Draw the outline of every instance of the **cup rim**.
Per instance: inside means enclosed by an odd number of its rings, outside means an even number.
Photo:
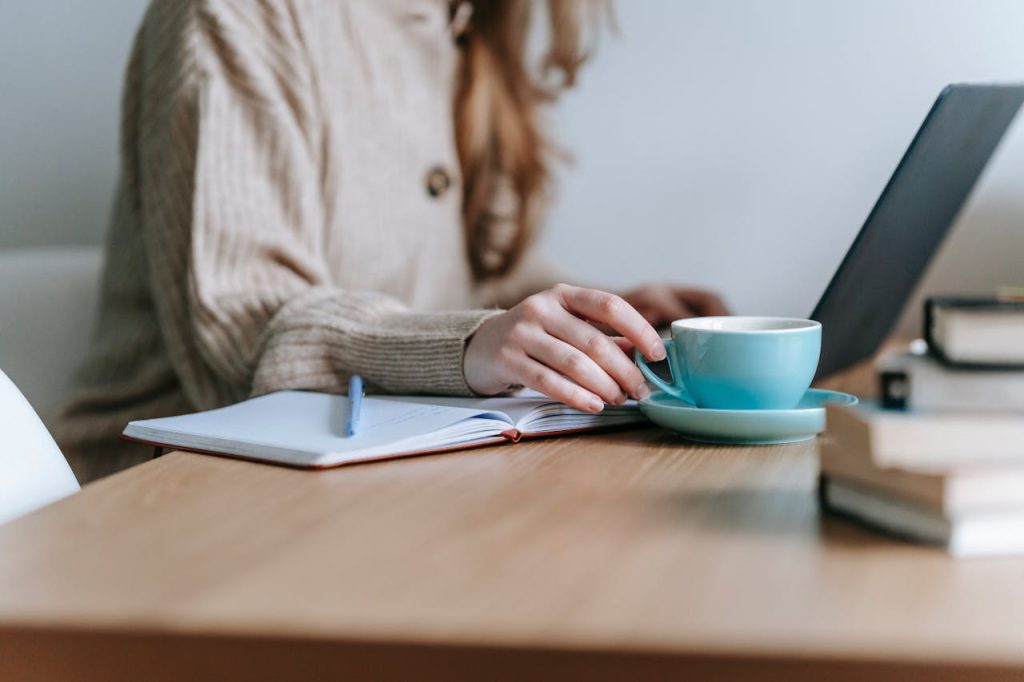
[[[709,316],[688,318],[672,321],[671,330],[684,330],[697,331],[715,334],[785,334],[802,333],[821,328],[821,323],[816,321],[802,318],[763,316]],[[772,322],[783,324],[787,323],[795,326],[776,329],[727,329],[702,326],[702,322],[725,320],[742,320]]]

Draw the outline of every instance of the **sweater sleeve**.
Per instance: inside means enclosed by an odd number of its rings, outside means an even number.
[[[187,3],[189,10],[167,10],[186,26],[172,46],[157,35],[148,74],[140,138],[143,230],[153,296],[166,345],[187,396],[194,405],[205,407],[288,387],[342,392],[349,373],[362,373],[372,387],[392,392],[471,394],[462,374],[462,356],[467,339],[493,310],[417,313],[391,297],[368,291],[343,290],[334,286],[325,261],[318,103],[310,69],[288,15],[272,16],[274,4],[246,4],[241,10],[213,9],[218,3]],[[163,72],[167,63],[177,64],[170,75]],[[244,20],[245,39],[235,39]]]

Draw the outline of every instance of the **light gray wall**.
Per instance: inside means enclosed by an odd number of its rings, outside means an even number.
[[[134,31],[147,3],[143,0],[0,0],[0,248],[13,246],[98,243],[105,232],[116,174],[118,111],[121,80]]]
[[[621,36],[604,42],[580,89],[567,98],[553,116],[559,135],[578,159],[564,174],[545,243],[582,279],[618,287],[660,278],[704,283],[721,289],[739,312],[806,314],[831,274],[943,83],[965,80],[1024,80],[1024,4],[1016,0],[864,0],[849,2],[805,0],[619,0]],[[117,108],[122,70],[145,0],[6,0],[0,10],[0,246],[100,242],[105,227],[116,173]],[[1016,126],[928,278],[928,288],[983,290],[999,282],[1024,281],[1024,128]]]
[[[584,279],[624,286],[647,280],[670,279],[708,284],[721,290],[740,313],[808,315],[943,84],[956,81],[1024,80],[1024,4],[1016,0],[863,0],[845,2],[810,0],[646,0],[618,3],[622,37],[604,42],[581,89],[565,100],[556,118],[561,136],[575,153],[577,165],[567,171],[546,243]],[[1024,281],[1024,124],[1016,124],[924,283],[926,289],[988,291],[995,283]]]

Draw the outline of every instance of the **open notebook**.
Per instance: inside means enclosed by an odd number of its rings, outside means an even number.
[[[622,406],[609,406],[599,414],[580,412],[536,393],[526,392],[514,397],[480,399],[408,396],[364,398],[359,432],[353,437],[344,436],[350,401],[346,397],[313,392],[280,391],[226,407],[193,414],[131,422],[123,432],[123,438],[157,446],[264,461],[305,468],[323,468],[347,464],[467,448],[508,441],[515,442],[524,437],[561,434],[645,422],[633,400]]]

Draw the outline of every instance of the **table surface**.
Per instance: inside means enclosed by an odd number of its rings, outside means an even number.
[[[3,642],[18,643],[36,671],[62,672],[42,664],[55,649],[80,663],[104,650],[115,654],[126,637],[191,636],[234,643],[283,642],[403,647],[423,653],[433,648],[574,654],[564,662],[585,664],[587,653],[614,652],[636,665],[648,655],[663,671],[708,661],[808,662],[857,664],[946,665],[1024,675],[1024,559],[953,560],[937,549],[903,543],[820,514],[815,496],[816,442],[754,448],[689,445],[663,430],[643,429],[487,447],[473,451],[311,472],[177,452],[85,487],[82,492],[0,528],[0,674],[4,669]],[[74,659],[76,633],[90,638]],[[274,664],[288,666],[288,646]],[[152,646],[157,651],[180,651],[164,643]]]

